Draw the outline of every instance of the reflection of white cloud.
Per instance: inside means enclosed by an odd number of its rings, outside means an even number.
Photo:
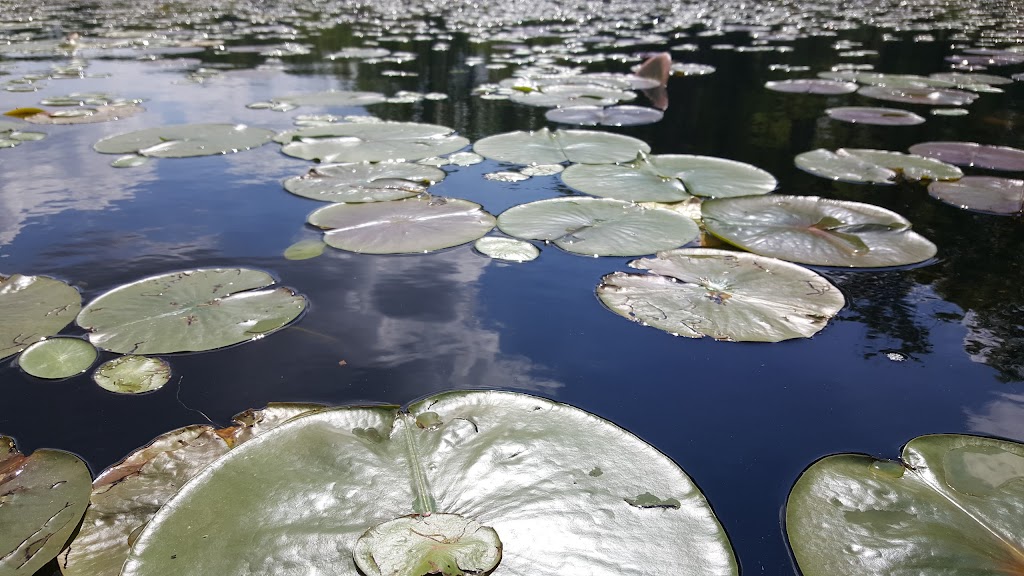
[[[973,310],[969,310],[962,319],[962,324],[967,330],[964,340],[965,349],[972,362],[988,364],[991,352],[1000,348],[1004,342],[990,330],[980,325],[977,315]]]
[[[969,410],[966,411],[968,428],[971,432],[993,435],[1012,439],[1024,442],[1024,394],[1014,394],[1004,393],[997,395],[998,399],[986,404],[980,413],[976,413]]]

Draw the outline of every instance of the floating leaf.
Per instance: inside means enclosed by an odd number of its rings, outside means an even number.
[[[135,154],[129,154],[117,158],[111,162],[110,166],[117,168],[128,168],[141,166],[149,161],[148,157]]]
[[[933,158],[956,165],[1007,171],[1024,171],[1024,150],[1010,147],[989,145],[967,142],[936,141],[938,142],[926,142],[913,145],[909,149],[911,153]]]
[[[670,69],[673,76],[701,76],[710,74],[716,71],[714,66],[703,64],[677,62],[672,64],[671,69]]]
[[[546,112],[545,117],[549,121],[567,124],[595,126],[599,125],[610,126],[630,126],[650,124],[660,121],[664,115],[662,111],[652,108],[626,105],[605,107],[587,105],[589,106],[573,106],[553,109]]]
[[[765,83],[765,88],[778,92],[832,95],[848,94],[856,91],[858,87],[857,83],[823,79],[790,79],[779,81],[769,81]]]
[[[958,106],[970,104],[977,98],[977,94],[958,90],[920,87],[865,86],[859,89],[858,93],[864,96],[882,100],[936,106]]]
[[[930,195],[942,201],[967,210],[997,214],[1020,215],[1024,210],[1024,180],[981,176],[967,176],[955,182],[932,182],[927,189]]]
[[[489,236],[478,239],[474,244],[474,248],[479,252],[491,258],[501,260],[516,262],[525,262],[535,260],[541,252],[533,244],[517,239]]]
[[[94,346],[87,341],[78,338],[62,337],[55,337],[42,340],[27,347],[18,358],[18,366],[27,373],[38,378],[49,379],[63,379],[83,373],[91,367],[97,358],[98,353]]]
[[[329,202],[374,202],[395,200],[426,193],[427,187],[444,179],[446,172],[435,167],[405,162],[360,163],[319,165],[303,175],[285,180],[284,185],[286,190],[299,196]]]
[[[869,267],[901,266],[925,261],[936,254],[936,246],[910,229],[910,222],[893,212],[869,204],[801,196],[768,195],[705,201],[702,205],[703,222],[708,232],[729,243],[754,253],[799,263],[824,266]]]
[[[171,376],[171,366],[163,359],[131,355],[116,358],[103,363],[94,372],[92,378],[97,385],[111,392],[129,394],[139,394],[158,390],[168,382]]]
[[[121,576],[200,574],[281,574],[281,569],[300,574],[359,575],[353,560],[359,539],[368,529],[410,514],[456,514],[494,530],[502,546],[500,562],[493,575],[535,574],[568,565],[581,574],[636,571],[638,566],[658,566],[660,571],[678,576],[725,576],[739,573],[728,539],[698,488],[672,461],[624,430],[580,410],[548,400],[508,392],[484,391],[439,394],[412,405],[407,414],[392,407],[342,407],[303,415],[234,450],[205,469],[165,504],[137,539]],[[626,501],[646,492],[679,501],[679,508],[644,508],[632,506]],[[424,551],[418,538],[404,555],[399,547],[386,551],[388,566]],[[432,550],[442,554],[461,539],[440,537]],[[436,416],[435,424],[421,428],[415,421],[429,411]],[[437,573],[437,566],[408,574]],[[597,467],[603,472],[597,477],[587,473]]]
[[[540,176],[549,176],[561,173],[564,171],[565,167],[560,164],[542,164],[538,165],[532,165],[522,168],[519,172],[524,175],[529,177]]]
[[[354,91],[331,91],[276,97],[271,100],[275,103],[286,103],[295,106],[342,107],[360,107],[385,102],[387,98],[382,94],[376,92]]]
[[[78,107],[68,110],[60,110],[53,112],[41,110],[36,114],[22,117],[26,122],[37,124],[59,125],[100,123],[127,118],[138,114],[144,111],[143,107],[132,104],[121,104],[119,105],[107,105],[92,107]]]
[[[40,114],[44,114],[47,112],[43,109],[32,107],[20,107],[4,112],[4,115],[17,118],[22,119]],[[1,130],[6,126],[0,126]],[[4,123],[5,125],[10,123]]]
[[[767,342],[809,337],[820,331],[846,302],[839,290],[824,278],[812,271],[788,262],[741,252],[700,248],[674,250],[658,253],[655,258],[636,260],[630,263],[631,267],[653,272],[647,275],[629,274],[618,272],[605,276],[597,289],[598,296],[609,309],[631,320],[682,336],[697,338],[708,336],[717,340]]]
[[[474,151],[489,159],[523,165],[560,163],[567,162],[597,164],[632,161],[639,152],[649,153],[650,147],[642,141],[631,137],[601,131],[559,130],[552,132],[545,128],[531,132],[519,131],[489,136],[474,143]]]
[[[522,91],[517,91],[510,95],[510,101],[532,106],[553,108],[578,106],[582,105],[611,106],[622,102],[631,101],[636,98],[636,93],[597,85],[579,84],[553,85],[542,86],[538,90]]]
[[[26,457],[19,452],[12,438],[0,435],[0,576],[31,576],[60,552],[78,525],[88,505],[91,476],[85,463],[75,455],[63,451],[40,449]]]
[[[93,146],[96,151],[109,154],[126,154],[135,153],[145,156],[164,158],[178,158],[232,153],[257,147],[269,142],[274,133],[269,130],[242,125],[222,124],[188,124],[153,128],[117,135],[102,139]]]
[[[317,239],[304,239],[297,242],[288,247],[283,254],[286,259],[291,260],[302,260],[311,259],[320,256],[327,245],[319,237]]]
[[[457,246],[480,238],[494,227],[495,219],[477,204],[462,199],[432,197],[428,198],[411,198],[397,201],[360,204],[333,204],[314,211],[307,219],[310,224],[327,230],[323,239],[329,246],[354,252],[376,254],[422,253]]]
[[[689,155],[649,155],[641,154],[631,163],[592,165],[579,164],[568,167],[561,176],[564,183],[570,187],[588,194],[636,202],[676,202],[688,199],[691,194],[706,197],[725,197],[764,194],[776,189],[777,182],[771,174],[748,164],[715,157]]]
[[[893,108],[865,107],[857,106],[855,107],[841,107],[826,109],[826,113],[830,118],[856,124],[866,124],[888,126],[904,126],[921,124],[925,122],[925,118],[908,111]]]
[[[1021,541],[1024,526],[1024,445],[996,439],[959,435],[933,435],[914,438],[903,448],[901,461],[882,460],[859,454],[838,454],[816,461],[800,476],[790,493],[786,509],[786,531],[801,572],[806,576],[858,576],[868,574],[897,574],[907,572],[961,574],[1019,574],[1024,572],[1024,546]]]
[[[447,159],[450,164],[458,166],[469,166],[481,163],[485,159],[481,156],[472,152],[458,152],[449,155]]]
[[[896,172],[856,156],[838,151],[834,153],[824,149],[819,149],[798,154],[794,160],[795,165],[802,170],[814,175],[832,180],[855,183],[893,184],[897,176]]]
[[[484,174],[484,178],[491,181],[503,182],[510,183],[528,180],[530,176],[521,172],[509,171],[500,171]]]
[[[549,241],[566,251],[584,255],[613,256],[638,256],[678,247],[695,239],[699,232],[694,221],[674,211],[655,207],[644,207],[628,202],[613,199],[578,197],[563,197],[538,201],[512,207],[498,217],[498,227],[505,233],[518,238]]]
[[[0,360],[22,351],[29,345],[58,332],[73,320],[81,308],[81,297],[76,289],[58,280],[40,276],[25,276],[16,274],[7,278],[0,277],[0,325]]]
[[[468,140],[453,133],[452,129],[438,125],[401,122],[375,122],[371,123],[341,123],[310,127],[285,132],[275,136],[275,141],[284,144],[281,151],[290,156],[326,163],[343,162],[363,162],[412,161],[454,152],[468,145]]]
[[[935,159],[911,154],[880,150],[843,148],[836,152],[840,154],[851,155],[868,162],[893,170],[902,178],[910,181],[933,180],[947,181],[963,178],[963,172],[957,167]]]
[[[306,308],[306,299],[286,287],[258,290],[274,283],[274,279],[264,272],[241,268],[212,268],[185,271],[154,276],[118,287],[98,297],[86,306],[78,316],[77,323],[89,332],[89,340],[99,348],[123,354],[150,355],[189,351],[206,351],[261,338],[293,321]]]

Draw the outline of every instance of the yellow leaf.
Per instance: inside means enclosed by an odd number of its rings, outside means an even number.
[[[40,114],[48,114],[45,110],[31,107],[22,107],[10,110],[4,113],[4,115],[23,119],[32,116]]]

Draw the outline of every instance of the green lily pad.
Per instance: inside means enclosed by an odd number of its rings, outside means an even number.
[[[473,241],[483,236],[494,227],[495,218],[475,203],[460,199],[437,197],[422,198],[416,197],[398,201],[358,204],[333,204],[314,211],[307,219],[310,224],[327,230],[323,240],[330,246],[348,251],[373,254],[423,253],[451,247]]]
[[[81,310],[81,296],[76,289],[58,280],[40,276],[27,276],[16,274],[6,278],[0,277],[0,318],[4,318],[0,325],[0,359],[6,358],[23,350],[29,345],[58,332],[70,323]]]
[[[71,109],[48,112],[44,111],[34,115],[24,117],[24,121],[35,124],[56,125],[81,124],[87,124],[114,121],[134,116],[144,111],[143,107],[133,104],[122,104],[120,105],[104,105],[92,107],[76,107]]]
[[[591,256],[637,256],[679,247],[697,238],[699,231],[693,220],[677,212],[663,208],[642,206],[620,200],[582,197],[563,197],[538,201],[513,207],[498,216],[497,225],[504,233],[523,239],[548,241],[569,252]]]
[[[322,165],[314,168],[304,175],[286,180],[284,186],[286,190],[299,196],[329,202],[375,202],[401,199],[425,193],[428,187],[444,179],[446,172],[435,167],[405,162],[384,162],[380,163],[353,163]]]
[[[948,82],[958,85],[972,85],[985,84],[994,86],[1003,85],[1009,85],[1014,83],[1013,79],[1007,77],[989,74],[958,72],[949,72],[945,73],[931,73],[930,77],[937,80]]]
[[[525,262],[535,260],[541,252],[532,244],[518,239],[489,236],[478,239],[474,244],[474,248],[479,252],[493,259],[517,262]]]
[[[467,572],[484,576],[491,573],[500,561],[502,545],[494,530],[456,514],[435,514],[425,515],[411,515],[388,521],[369,530],[358,539],[353,555],[355,562],[363,574],[370,576],[425,574],[461,576]]]
[[[802,474],[793,487],[786,508],[786,531],[801,572],[806,576],[859,576],[867,574],[1024,574],[1024,519],[1024,444],[994,439],[960,435],[930,435],[913,439],[902,449],[902,461],[883,460],[860,454],[836,454],[817,461]]]
[[[88,304],[78,316],[77,323],[89,332],[89,340],[98,348],[124,354],[148,355],[192,351],[206,351],[261,338],[293,321],[306,307],[306,299],[286,287],[258,290],[274,284],[275,280],[265,272],[241,268],[212,268],[185,271],[154,276],[118,287],[98,297]]]
[[[92,378],[97,385],[111,392],[127,394],[140,394],[160,389],[169,381],[172,372],[169,364],[162,359],[131,355],[116,358],[103,363],[94,372]]]
[[[539,107],[560,108],[584,105],[609,106],[635,99],[637,95],[631,91],[619,90],[598,85],[578,84],[568,84],[566,85],[550,85],[541,87],[537,90],[523,91],[516,91],[510,95],[510,100],[522,104]]]
[[[608,126],[630,126],[650,124],[660,121],[665,114],[661,111],[653,108],[625,105],[607,107],[592,105],[578,105],[553,109],[546,112],[545,117],[549,121],[567,124],[593,126],[601,125]]]
[[[21,455],[11,438],[0,435],[0,576],[30,576],[55,557],[65,545],[78,525],[88,505],[91,476],[85,463],[75,455],[58,450],[40,449],[28,456]]]
[[[385,102],[386,98],[383,94],[375,92],[357,91],[341,91],[332,90],[320,92],[285,96],[272,98],[273,103],[287,103],[296,106],[341,107],[360,107]]]
[[[887,184],[894,184],[897,176],[896,172],[887,168],[853,155],[840,151],[834,152],[823,149],[817,149],[812,151],[802,153],[795,156],[794,163],[798,168],[816,176],[833,180],[854,183]]]
[[[324,126],[316,126],[283,132],[275,137],[275,141],[284,144],[281,151],[286,155],[325,163],[348,162],[376,162],[413,161],[454,152],[469,145],[469,140],[454,134],[452,129],[438,125],[402,122],[373,122],[369,123],[337,123]]]
[[[129,133],[112,136],[99,141],[93,146],[96,151],[108,154],[126,154],[135,153],[145,156],[164,158],[179,158],[233,153],[258,147],[267,143],[274,136],[274,131],[242,125],[226,124],[188,124],[182,125],[151,128]]]
[[[906,265],[923,262],[936,254],[936,246],[912,230],[910,222],[896,213],[868,204],[804,196],[768,195],[705,201],[701,207],[705,227],[708,232],[728,243],[757,254],[804,264],[846,267],[881,267]]]
[[[38,378],[49,379],[64,379],[83,373],[93,365],[98,355],[97,351],[93,345],[83,339],[67,337],[54,337],[37,342],[27,347],[18,358],[18,366],[27,373]]]
[[[570,565],[579,574],[619,573],[650,565],[675,576],[725,576],[739,573],[728,539],[699,489],[672,461],[623,429],[570,406],[513,392],[468,391],[435,395],[412,405],[407,413],[385,406],[328,409],[300,416],[240,447],[208,466],[164,505],[139,536],[120,576],[203,574],[281,575],[283,569],[298,574],[359,575],[354,560],[360,537],[373,527],[412,514],[456,514],[494,530],[503,548],[494,576],[539,573]],[[405,552],[397,545],[387,546],[388,566],[422,555],[424,541],[418,538],[407,543]],[[442,530],[436,533],[418,531],[439,545],[431,550],[443,558],[460,555],[448,547],[466,542]],[[644,492],[679,502],[678,508],[638,507],[627,502]],[[433,566],[405,573],[418,576],[439,570]],[[432,412],[431,424],[420,428],[418,418]],[[587,473],[597,467],[603,472],[596,477]]]
[[[914,154],[933,158],[956,165],[982,168],[1005,171],[1024,171],[1024,150],[1003,146],[985,145],[969,142],[936,141],[916,144],[910,147],[909,151]]]
[[[854,93],[858,87],[856,83],[824,79],[788,79],[790,80],[772,81],[765,82],[765,88],[778,92],[791,93],[799,93],[829,95],[836,95]]]
[[[925,118],[905,110],[890,108],[856,106],[852,107],[839,107],[827,109],[826,113],[830,118],[855,124],[865,124],[887,126],[904,126],[921,124],[925,122]]]
[[[915,181],[927,180],[938,181],[956,180],[963,177],[963,172],[955,166],[933,158],[891,151],[880,150],[843,148],[838,150],[837,153],[851,155],[868,162],[893,170],[904,180]]]
[[[771,174],[748,164],[716,157],[686,155],[640,155],[633,161],[625,164],[571,165],[563,172],[561,178],[567,186],[588,194],[636,202],[676,202],[685,200],[694,195],[708,197],[725,197],[764,194],[776,189],[777,182]]]
[[[630,263],[631,267],[653,272],[647,275],[617,272],[604,277],[597,289],[598,298],[612,311],[631,320],[681,336],[696,338],[707,336],[717,340],[761,342],[772,342],[814,336],[845,305],[844,297],[836,287],[815,272],[788,262],[741,252],[700,248],[675,250],[658,253],[655,258],[636,260]]]
[[[476,142],[473,149],[477,153],[489,159],[516,164],[549,164],[567,162],[593,164],[599,164],[632,161],[639,152],[650,153],[650,147],[642,141],[631,137],[601,131],[559,130],[552,132],[544,128],[533,132],[518,131],[486,137]]]
[[[900,87],[876,85],[862,87],[857,91],[861,95],[872,98],[889,101],[936,106],[958,106],[970,104],[979,96],[973,93],[950,89],[925,87]]]
[[[1018,215],[1024,213],[1024,180],[981,176],[967,176],[955,182],[934,182],[929,185],[928,191],[930,195],[944,202],[968,210],[995,214]]]
[[[285,251],[283,255],[287,260],[305,260],[314,258],[322,255],[326,246],[322,239],[319,238],[315,239],[306,239],[300,240],[288,247]]]
[[[128,168],[137,167],[147,163],[150,158],[136,154],[129,154],[127,155],[121,156],[112,161],[110,165],[116,168]]]

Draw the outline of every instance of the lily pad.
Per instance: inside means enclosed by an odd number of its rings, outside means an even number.
[[[112,136],[99,141],[93,146],[96,151],[108,154],[126,154],[135,153],[145,156],[164,158],[179,158],[233,153],[258,147],[267,143],[274,136],[274,131],[242,125],[224,124],[188,124],[153,128]]]
[[[663,208],[642,206],[620,200],[582,197],[563,197],[538,201],[513,207],[498,216],[498,227],[505,233],[519,238],[548,241],[569,252],[591,256],[637,256],[679,247],[697,238],[699,231],[693,220],[677,212]]]
[[[502,545],[495,531],[472,520],[455,514],[433,514],[427,515],[410,515],[389,521],[370,529],[357,540],[353,554],[355,562],[364,575],[375,576],[421,574],[437,574],[459,576],[467,572],[484,576],[491,573],[500,561]]]
[[[554,85],[544,86],[537,90],[523,91],[516,91],[509,96],[511,101],[532,106],[553,108],[586,105],[609,106],[635,99],[637,95],[631,91],[619,90],[598,85],[576,84],[568,85]]]
[[[897,176],[896,172],[887,168],[853,155],[840,151],[834,152],[823,149],[817,149],[812,151],[802,153],[795,156],[794,163],[798,168],[816,176],[833,180],[854,183],[887,184],[894,184]]]
[[[321,92],[271,98],[274,103],[287,103],[296,106],[341,107],[360,107],[385,102],[386,98],[383,94],[375,92],[357,91],[339,91],[332,90]]]
[[[301,314],[306,306],[306,299],[286,287],[259,290],[274,284],[275,280],[265,272],[241,268],[210,268],[191,270],[154,276],[118,287],[98,297],[88,304],[78,316],[77,323],[89,332],[89,340],[98,348],[124,354],[154,355],[178,352],[211,350],[261,338],[283,327]]]
[[[898,214],[873,205],[805,196],[768,195],[705,201],[701,207],[706,231],[728,243],[757,254],[810,265],[849,267],[881,267],[906,265],[923,262],[936,254],[936,246],[912,230],[910,222]]]
[[[593,126],[601,125],[608,126],[630,126],[650,124],[660,121],[665,114],[661,111],[653,108],[625,105],[605,107],[604,106],[575,106],[559,108],[550,110],[545,114],[545,118],[550,121],[566,124]]]
[[[72,124],[87,124],[114,121],[134,116],[144,111],[143,107],[132,104],[124,104],[122,105],[104,105],[93,107],[78,107],[50,112],[46,111],[24,117],[24,121],[35,124],[61,125]]]
[[[443,170],[426,165],[404,162],[364,163],[360,162],[317,166],[304,175],[286,180],[284,186],[286,190],[299,196],[329,202],[375,202],[401,199],[425,193],[429,186],[443,180],[446,174]]]
[[[904,126],[920,124],[926,121],[924,117],[905,110],[889,108],[854,106],[856,107],[841,107],[826,109],[826,114],[833,119],[856,124],[865,124],[885,126]]]
[[[946,203],[968,210],[995,214],[1018,215],[1024,213],[1024,180],[981,176],[967,176],[955,182],[934,182],[929,185],[928,191],[930,195]]]
[[[300,240],[288,247],[285,251],[283,255],[287,260],[305,260],[314,258],[322,255],[326,245],[320,238],[315,239],[306,239]]]
[[[122,571],[122,576],[200,574],[280,575],[284,569],[297,574],[359,575],[354,560],[360,538],[370,529],[411,514],[456,514],[493,530],[503,547],[494,576],[535,574],[569,566],[581,574],[658,572],[678,576],[725,576],[739,573],[728,539],[698,488],[671,460],[622,429],[578,409],[544,399],[496,390],[439,394],[416,403],[406,413],[387,406],[328,409],[300,416],[240,447],[208,466],[165,504],[139,536]],[[387,565],[400,564],[423,552],[423,540],[387,548]],[[432,550],[447,558],[461,538],[415,530],[436,540]],[[642,507],[628,502],[645,493],[677,501],[678,507]],[[441,571],[437,565],[404,573],[418,576]],[[603,470],[598,477],[587,473],[596,468]]]
[[[61,281],[41,276],[27,276],[16,274],[7,278],[0,277],[0,318],[4,318],[0,325],[0,359],[6,358],[23,350],[29,345],[58,332],[70,323],[81,310],[81,297],[77,290]]]
[[[634,161],[624,164],[572,165],[563,172],[561,178],[567,186],[588,194],[636,202],[676,202],[686,200],[693,195],[707,197],[726,197],[765,194],[775,189],[778,183],[770,173],[748,164],[715,157],[689,155],[652,155],[640,154]]]
[[[376,254],[424,253],[460,245],[480,238],[494,227],[495,218],[475,203],[466,200],[438,197],[412,198],[397,201],[359,204],[333,204],[314,211],[307,219],[310,224],[327,230],[323,240],[332,247],[354,252]]]
[[[942,181],[956,180],[963,177],[963,172],[954,165],[932,158],[898,152],[881,150],[843,148],[836,152],[840,154],[852,155],[862,160],[893,170],[904,180],[915,181],[927,180]]]
[[[31,576],[60,552],[78,525],[88,505],[91,476],[85,463],[75,455],[58,450],[40,449],[28,456],[21,455],[11,438],[0,435],[0,514],[0,576]]]
[[[955,574],[1016,574],[1024,572],[1024,546],[1021,541],[1024,523],[1024,445],[996,439],[959,435],[930,435],[913,439],[902,449],[902,461],[883,460],[860,454],[836,454],[817,461],[802,474],[793,487],[786,508],[786,524],[789,540],[801,572],[807,576],[858,576],[866,574],[898,574],[910,571]]]
[[[858,88],[858,84],[851,82],[845,82],[833,80],[821,79],[791,79],[779,81],[769,81],[765,83],[765,88],[778,92],[793,93],[819,94],[824,95],[836,95],[854,93]]]
[[[98,355],[97,351],[93,345],[83,339],[67,337],[56,337],[42,340],[27,347],[18,358],[18,366],[27,373],[38,378],[49,379],[64,379],[83,373],[93,365]]]
[[[339,123],[303,128],[278,134],[274,139],[283,144],[282,151],[286,155],[325,163],[346,162],[376,162],[413,161],[454,152],[469,145],[469,140],[454,134],[452,129],[438,125],[402,122],[373,122],[369,123]]]
[[[821,330],[844,305],[844,297],[836,287],[815,272],[788,262],[741,252],[701,248],[675,250],[658,253],[655,258],[636,260],[630,263],[631,267],[653,272],[647,275],[629,274],[618,272],[605,276],[597,289],[598,298],[612,311],[631,320],[681,336],[696,338],[707,336],[717,340],[767,342],[809,337]]]
[[[97,385],[111,392],[127,394],[140,394],[160,389],[168,382],[171,376],[171,366],[163,359],[131,355],[116,358],[103,363],[94,372],[92,378]]]
[[[937,141],[916,144],[910,147],[909,151],[914,154],[933,158],[956,165],[1007,171],[1024,171],[1024,150],[1003,146],[985,145],[969,142]]]
[[[866,86],[859,89],[858,93],[864,96],[876,99],[889,101],[936,106],[958,106],[970,104],[979,96],[974,93],[950,89],[922,87]]]
[[[547,164],[567,162],[593,164],[599,164],[632,161],[639,152],[650,153],[650,147],[644,142],[635,138],[601,131],[559,130],[552,132],[544,128],[533,132],[519,131],[500,134],[483,138],[474,144],[474,151],[489,159],[516,164]]]
[[[474,248],[479,252],[493,259],[517,262],[525,262],[535,260],[541,252],[532,244],[518,239],[489,236],[478,239],[474,244]]]

